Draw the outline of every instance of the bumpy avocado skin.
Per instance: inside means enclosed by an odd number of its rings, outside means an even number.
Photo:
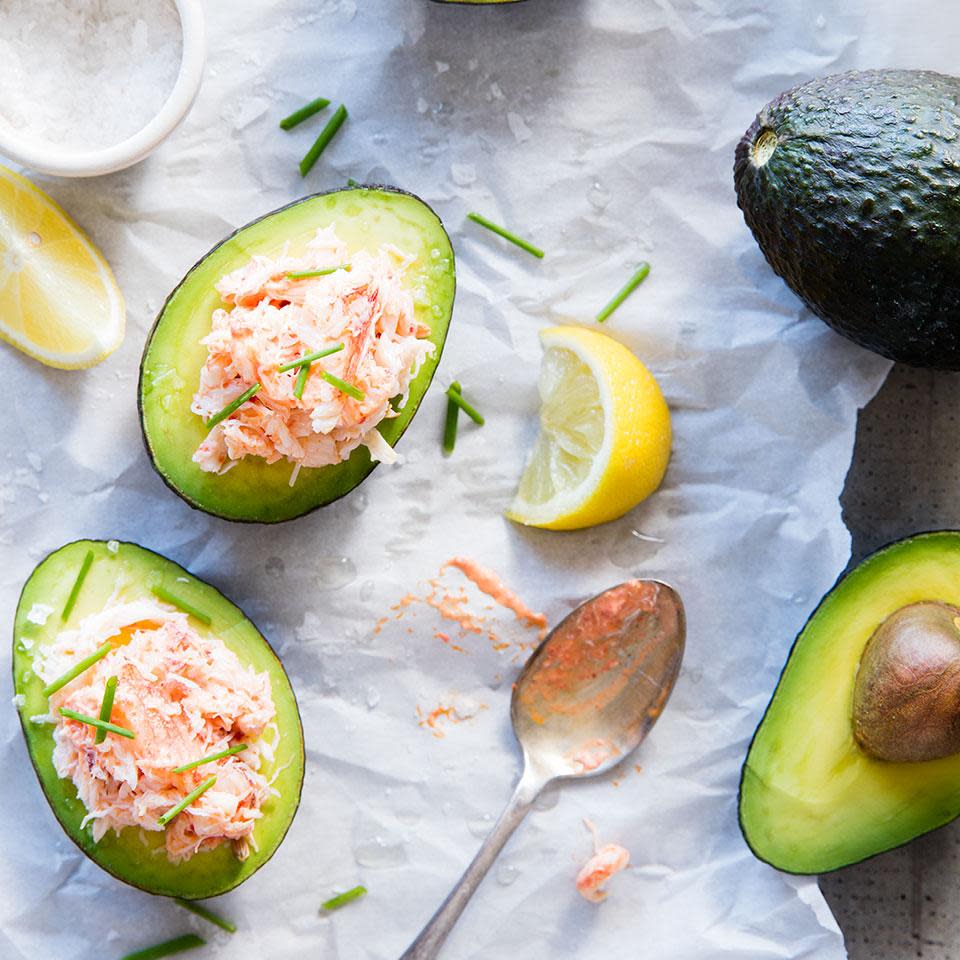
[[[225,893],[250,877],[273,856],[288,831],[300,803],[305,764],[303,733],[296,697],[280,660],[249,618],[214,587],[197,578],[172,561],[134,543],[83,540],[66,544],[42,560],[25,583],[15,615],[12,665],[17,707],[28,753],[45,799],[64,831],[83,853],[119,880],[153,894],[190,899],[203,899]],[[86,810],[71,780],[59,777],[52,760],[53,727],[37,719],[48,713],[48,703],[32,664],[35,652],[63,629],[74,629],[86,615],[101,610],[112,596],[120,602],[152,596],[151,587],[163,585],[212,617],[209,627],[191,618],[191,624],[202,633],[213,633],[237,654],[242,664],[269,674],[278,730],[273,759],[261,768],[278,793],[265,804],[254,834],[257,846],[243,862],[224,844],[174,865],[162,851],[163,834],[127,828],[94,841],[89,826],[82,825]],[[60,614],[87,551],[95,555],[68,621],[62,621]],[[43,624],[29,614],[38,603],[53,609]]]
[[[960,370],[960,160],[960,79],[928,71],[874,70],[845,73],[809,81],[784,93],[763,108],[736,147],[735,178],[738,205],[770,265],[817,315],[844,336],[888,358],[919,366]],[[766,130],[776,134],[776,146],[764,164],[754,162],[755,146]]]
[[[796,638],[771,700],[751,742],[742,771],[739,796],[739,818],[742,834],[755,856],[780,870],[797,874],[821,874],[855,863],[903,844],[960,816],[960,754],[929,761],[900,763],[877,760],[862,751],[854,739],[852,716],[854,687],[863,651],[876,628],[900,607],[931,599],[955,605],[960,601],[960,531],[946,530],[914,535],[878,550],[841,578],[824,597]]]

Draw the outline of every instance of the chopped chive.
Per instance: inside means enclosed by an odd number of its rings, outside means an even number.
[[[347,186],[352,188],[360,185],[358,181],[353,178],[348,178],[347,182]]]
[[[198,760],[173,768],[172,773],[183,773],[207,763],[238,754],[248,748],[248,744],[242,743],[224,750],[207,756]]]
[[[61,621],[66,621],[69,617],[75,605],[80,591],[92,564],[94,559],[94,554],[93,550],[88,550],[82,562],[78,573],[61,614]]]
[[[324,109],[330,104],[330,100],[322,97],[318,97],[303,106],[284,118],[279,122],[279,126],[285,130],[289,130],[296,126],[300,123]]]
[[[455,389],[452,383],[447,392],[448,399],[461,409],[476,423],[482,426],[485,422],[484,418],[468,401],[463,398],[461,389]]]
[[[162,586],[155,586],[151,588],[151,592],[160,599],[195,617],[198,620],[208,626],[212,623],[212,617],[207,613]]]
[[[201,904],[179,898],[174,898],[176,903],[185,909],[210,923],[215,925],[229,933],[235,933],[237,929],[235,924],[211,911]]]
[[[206,945],[206,941],[197,935],[191,933],[127,954],[120,960],[157,960],[198,947]]]
[[[352,266],[348,263],[336,267],[319,270],[292,272],[288,272],[285,276],[289,279],[297,280],[330,275],[340,270],[349,272]]]
[[[309,364],[317,360],[341,351],[345,348],[343,343],[339,343],[331,347],[322,349],[306,355],[296,360],[284,364],[278,367],[278,372],[286,372],[300,366]]]
[[[110,721],[118,680],[117,676],[111,676],[106,682],[104,693],[99,714],[99,720],[106,722]],[[95,738],[95,743],[98,744],[105,741],[107,730],[103,727],[99,728]]]
[[[198,786],[164,814],[158,818],[158,825],[164,827],[173,819],[181,813],[192,803],[200,797],[205,792],[214,785],[217,779],[216,775],[211,775]]]
[[[64,717],[95,727],[99,730],[114,733],[129,739],[135,739],[135,733],[130,729],[96,718],[88,716],[66,708],[61,708],[59,712]]]
[[[361,401],[365,399],[365,393],[355,386],[324,370],[321,375],[329,383],[342,392],[350,396],[356,400]]]
[[[307,175],[323,151],[332,139],[348,116],[346,108],[341,104],[337,109],[300,163],[299,167],[302,178]]]
[[[258,383],[252,386],[208,420],[206,424],[208,431],[225,419],[232,415],[235,411],[259,392],[261,385]]]
[[[46,686],[42,692],[43,696],[48,697],[60,690],[74,679],[106,656],[114,648],[110,642],[106,642],[96,651],[78,662],[61,676]]]
[[[341,894],[331,898],[321,904],[321,909],[326,910],[334,910],[346,904],[363,896],[367,893],[367,889],[363,885],[359,885]]]
[[[610,316],[644,280],[650,272],[650,264],[644,260],[630,279],[600,312],[596,315],[596,321],[603,324]]]
[[[542,259],[545,255],[543,250],[539,248],[506,229],[495,224],[486,218],[474,212],[467,213],[469,219],[516,245],[527,252],[538,258]]]
[[[456,440],[459,410],[459,406],[449,397],[449,391],[454,391],[459,393],[461,389],[459,382],[455,381],[449,386],[443,437],[443,450],[446,455],[450,455],[454,451]]]
[[[302,399],[302,397],[312,364],[308,362],[301,366],[294,387],[293,394],[296,399]]]

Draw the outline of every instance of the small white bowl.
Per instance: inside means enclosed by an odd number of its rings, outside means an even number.
[[[200,0],[175,0],[181,25],[181,62],[174,87],[158,113],[138,132],[117,144],[91,150],[68,150],[19,137],[15,131],[0,125],[0,154],[26,167],[39,172],[66,177],[87,177],[111,173],[133,165],[144,158],[175,130],[191,108],[201,85],[206,51],[204,18]]]

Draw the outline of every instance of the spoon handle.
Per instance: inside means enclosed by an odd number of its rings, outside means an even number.
[[[456,885],[416,939],[403,954],[399,960],[433,960],[469,901],[505,844],[526,815],[545,784],[535,781],[526,770],[505,809]]]

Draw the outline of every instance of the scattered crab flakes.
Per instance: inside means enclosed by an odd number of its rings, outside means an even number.
[[[532,611],[503,581],[497,574],[481,566],[474,561],[463,557],[454,557],[444,566],[458,569],[482,591],[497,603],[513,612],[519,621],[530,627],[537,628],[541,631],[541,636],[545,635],[547,620],[545,614]]]
[[[598,831],[593,823],[585,818],[583,823],[593,836],[594,853],[577,875],[576,882],[577,891],[586,899],[597,904],[607,898],[608,892],[604,887],[612,876],[629,866],[630,854],[625,848],[618,844],[600,844]]]
[[[442,727],[450,724],[459,724],[474,717],[479,711],[487,709],[487,705],[470,699],[463,699],[457,702],[441,703],[429,712],[417,705],[416,712],[419,726],[430,730],[434,737],[442,738],[446,735]]]

